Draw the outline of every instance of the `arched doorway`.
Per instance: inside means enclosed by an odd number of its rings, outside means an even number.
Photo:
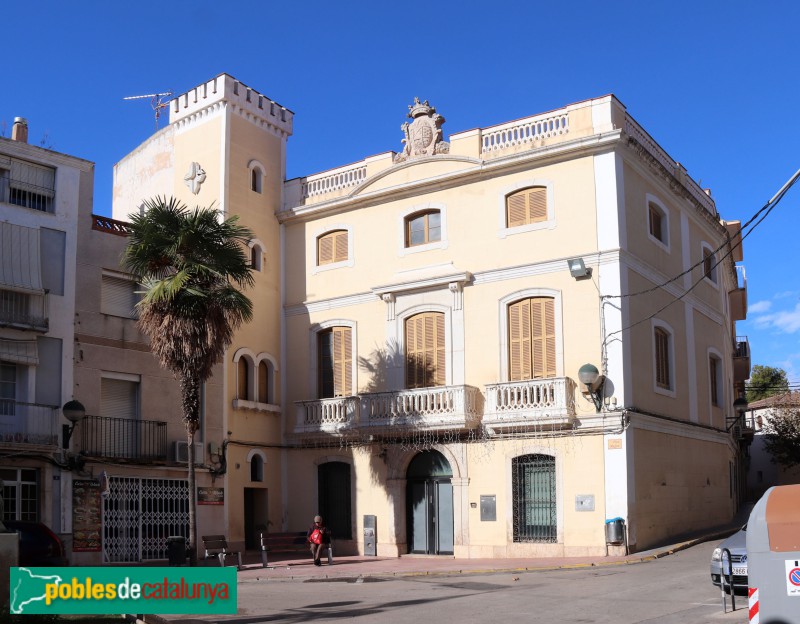
[[[419,453],[412,459],[407,471],[407,504],[409,535],[409,549],[410,553],[429,554],[453,554],[454,532],[452,470],[448,461],[441,453],[431,450]]]

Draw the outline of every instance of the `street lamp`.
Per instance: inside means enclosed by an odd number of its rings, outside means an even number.
[[[86,411],[84,406],[78,400],[70,400],[62,408],[62,412],[65,418],[71,422],[71,426],[66,424],[62,426],[62,449],[68,449],[71,437],[77,423],[81,421],[85,416]]]
[[[586,390],[583,394],[588,394],[595,406],[598,413],[601,411],[603,400],[603,389],[605,378],[594,365],[587,363],[580,368],[578,374],[579,381],[586,386]]]

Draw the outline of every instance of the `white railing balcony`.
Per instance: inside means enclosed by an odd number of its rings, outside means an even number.
[[[358,397],[350,396],[295,402],[296,408],[296,415],[295,434],[338,434],[351,427],[356,423],[359,404]]]
[[[483,418],[483,425],[495,427],[530,425],[540,425],[555,426],[568,424],[575,417],[575,383],[570,377],[516,381],[486,385],[487,406]]]
[[[360,396],[360,413],[358,426],[363,430],[392,429],[402,428],[407,429],[439,430],[468,429],[476,427],[480,420],[480,407],[481,399],[479,390],[473,386],[457,385],[364,394]]]
[[[309,176],[303,181],[301,192],[303,198],[309,198],[357,186],[365,180],[367,168],[362,162]]]
[[[57,416],[57,407],[28,403],[5,399],[0,399],[0,445],[35,445],[58,446]]]
[[[481,153],[485,155],[492,152],[530,143],[539,140],[569,133],[569,116],[567,110],[561,110],[556,112],[527,118],[481,130]]]

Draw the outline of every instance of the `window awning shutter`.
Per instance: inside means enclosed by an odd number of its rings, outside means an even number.
[[[129,419],[136,419],[138,415],[138,384],[135,382],[109,378],[101,378],[101,415],[107,417]]]
[[[0,222],[0,285],[16,289],[41,293],[43,289],[42,284],[40,260],[40,235],[38,228],[32,228],[4,222]]]
[[[28,365],[37,365],[39,361],[38,356],[37,341],[0,340],[0,360]]]
[[[136,283],[129,280],[103,275],[102,278],[102,292],[101,311],[106,314],[128,318],[137,318],[135,307],[137,302],[136,287]]]

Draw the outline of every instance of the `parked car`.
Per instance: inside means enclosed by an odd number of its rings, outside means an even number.
[[[19,535],[19,566],[44,567],[67,566],[68,562],[62,541],[49,527],[42,523],[38,522],[11,520],[3,520],[8,531],[16,531]]]
[[[734,589],[748,589],[748,571],[746,545],[746,535],[747,525],[745,524],[741,529],[722,542],[714,550],[711,557],[710,570],[712,583],[717,586],[721,586],[722,560],[723,549],[727,548],[730,552],[730,560],[732,579]]]

